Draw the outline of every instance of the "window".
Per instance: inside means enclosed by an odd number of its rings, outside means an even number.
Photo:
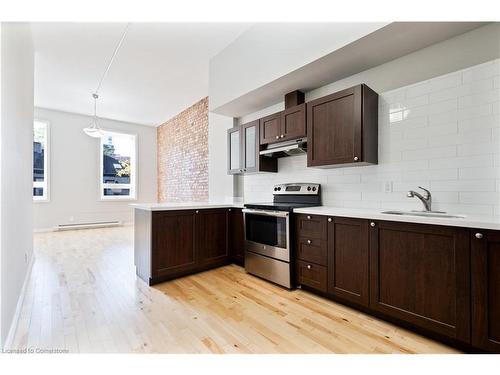
[[[136,136],[134,135],[111,132],[106,132],[104,136],[100,138],[100,191],[101,199],[105,200],[126,199],[136,199]]]
[[[37,120],[34,121],[33,136],[33,201],[49,201],[48,176],[49,176],[48,169],[49,153],[48,149],[49,141],[49,123]]]

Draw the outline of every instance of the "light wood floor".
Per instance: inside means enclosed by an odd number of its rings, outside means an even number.
[[[33,269],[14,342],[16,348],[66,348],[73,352],[208,353],[453,353],[453,349],[346,307],[301,290],[289,291],[249,275],[240,267],[233,265],[168,282],[151,288],[136,278],[133,266],[132,227],[113,228],[37,234],[35,238],[36,261]]]

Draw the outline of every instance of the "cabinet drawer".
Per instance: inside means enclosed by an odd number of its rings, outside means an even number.
[[[318,239],[311,238],[299,237],[297,241],[297,256],[300,260],[314,263],[325,266],[327,265],[327,241]]]
[[[298,260],[297,263],[297,280],[298,284],[307,286],[323,292],[327,292],[327,269],[326,267]]]
[[[296,232],[298,237],[308,239],[313,239],[327,240],[327,217],[322,215],[315,215],[299,214],[296,218]]]

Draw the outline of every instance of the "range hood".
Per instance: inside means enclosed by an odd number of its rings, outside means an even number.
[[[307,152],[307,138],[297,139],[268,145],[266,149],[260,151],[260,155],[276,158],[297,155],[302,154]]]

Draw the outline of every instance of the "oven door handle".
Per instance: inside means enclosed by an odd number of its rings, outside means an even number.
[[[241,211],[244,213],[266,216],[281,217],[287,217],[289,216],[289,212],[281,211],[275,211],[261,210],[249,209],[245,208]]]

